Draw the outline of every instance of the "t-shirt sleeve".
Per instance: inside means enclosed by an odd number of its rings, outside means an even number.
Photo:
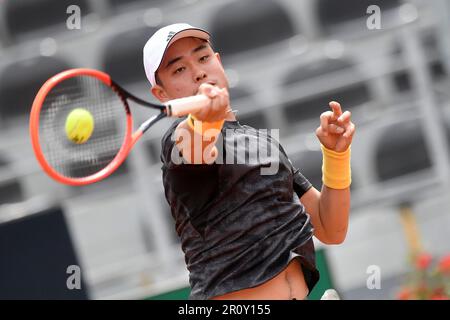
[[[286,156],[291,166],[291,167],[293,174],[293,188],[298,197],[301,198],[312,186],[312,185],[308,179],[300,172],[300,169],[295,168],[291,161],[287,155],[284,149],[280,143],[280,149],[282,153]]]
[[[295,192],[300,199],[312,186],[312,185],[301,173],[299,169],[294,168],[294,172],[293,187]]]

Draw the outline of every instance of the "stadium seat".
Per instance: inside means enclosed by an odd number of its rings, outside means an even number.
[[[155,32],[157,28],[143,27],[142,28],[118,34],[111,38],[104,49],[103,54],[103,68],[118,84],[125,85],[139,82],[147,82],[147,80],[143,65],[143,47],[151,35]]]
[[[395,87],[398,92],[403,92],[411,90],[411,85],[412,87],[410,75],[408,71],[397,71],[399,72],[395,72],[392,76],[393,83]]]
[[[15,178],[10,180],[0,182],[0,205],[7,203],[14,203],[24,201],[23,190],[19,180]]]
[[[421,123],[417,120],[394,124],[391,128],[387,128],[383,130],[383,134],[379,138],[375,147],[376,153],[375,157],[376,173],[379,181],[383,182],[388,180],[417,172],[431,167],[431,161],[423,134]]]
[[[425,50],[425,55],[428,56],[433,55],[437,55],[437,59],[434,60],[429,63],[429,68],[433,81],[440,81],[449,76],[445,66],[445,57],[441,51],[439,41],[440,41],[436,33],[432,33],[430,34],[424,34],[422,37],[422,43]]]
[[[23,191],[20,182],[17,178],[6,180],[0,182],[0,205],[7,203],[12,203],[19,202],[24,200]],[[0,156],[0,171],[7,170],[7,166],[8,164],[7,160]]]
[[[232,102],[236,100],[250,96],[250,92],[247,90],[243,88],[239,87],[234,87],[229,89],[229,95]]]
[[[156,140],[148,140],[150,141],[146,141],[145,146],[148,158],[149,158],[151,163],[160,163],[161,142],[162,141]]]
[[[432,81],[437,82],[441,81],[448,77],[448,73],[444,65],[442,58],[439,54],[439,48],[438,39],[435,33],[425,33],[421,35],[421,42],[423,47],[424,53],[427,58],[432,57],[436,57],[428,62],[428,68]],[[394,73],[392,77],[393,82],[397,91],[402,92],[408,91],[412,89],[411,75],[412,71],[410,70],[401,70]],[[399,59],[401,59],[404,54],[400,42],[394,46],[393,55]]]
[[[0,243],[5,244],[0,246],[0,299],[60,300],[72,299],[77,300],[89,299],[88,289],[84,280],[85,276],[76,251],[63,210],[59,207],[52,207],[39,211],[29,212],[17,219],[4,222],[0,224]],[[79,284],[75,279],[76,272],[68,266],[77,266],[81,269],[79,286],[71,290],[68,285]]]
[[[434,81],[440,81],[447,77],[448,76],[447,71],[444,65],[443,61],[437,60],[438,61],[434,61],[429,64],[429,67],[433,82]]]
[[[388,11],[401,5],[403,1],[401,0],[350,0],[345,2],[345,5],[339,1],[331,0],[318,0],[316,3],[316,9],[318,22],[323,31],[323,33],[327,35],[334,34],[338,28],[337,28],[340,24],[351,23],[351,22],[361,24],[352,29],[359,32],[367,30],[366,21],[369,16],[367,13],[367,8],[372,5],[380,6],[381,12],[385,17]],[[385,27],[388,22],[382,19],[383,26]]]
[[[352,64],[345,60],[331,59],[325,60],[319,60],[313,63],[308,64],[308,65],[295,68],[285,77],[284,84],[287,85],[309,80],[316,77],[324,76],[330,73],[334,72],[343,71],[352,68]]]
[[[287,120],[290,124],[318,117],[327,108],[330,101],[335,100],[341,103],[343,107],[351,110],[360,105],[370,100],[370,94],[367,85],[363,82],[357,82],[357,83],[342,87],[338,87],[326,92],[311,96],[298,98],[288,102],[284,106],[283,111]],[[324,77],[334,72],[349,70],[353,67],[349,62],[342,60],[323,60],[296,68],[294,68],[286,77],[283,84],[287,87],[307,81],[315,80],[315,78]]]
[[[5,11],[6,25],[12,38],[15,39],[29,32],[33,32],[51,27],[55,27],[55,33],[68,30],[66,26],[66,22],[70,14],[67,14],[67,8],[72,5],[76,5],[80,7],[80,12],[82,16],[84,16],[91,12],[88,0],[5,0]]]
[[[399,71],[393,75],[393,80],[395,87],[399,92],[403,92],[408,91],[412,89],[411,76],[411,71]],[[444,79],[448,76],[442,61],[437,60],[429,62],[428,68],[432,81],[438,82]]]
[[[443,118],[444,120],[445,131],[448,147],[449,145],[449,151],[450,149],[450,119],[449,117],[445,117]]]
[[[109,2],[112,8],[117,11],[122,9],[133,5],[146,5],[149,7],[153,7],[158,6],[158,7],[165,4],[171,0],[145,0],[109,0]]]
[[[222,7],[218,9],[211,19],[212,23],[210,29],[212,35],[214,35],[213,42],[214,48],[224,56],[230,55],[248,50],[270,45],[282,40],[292,37],[296,32],[293,24],[287,12],[278,2],[270,0],[249,0],[247,1],[235,1],[226,4]]]
[[[52,57],[39,57],[11,64],[4,69],[0,75],[0,117],[4,120],[6,120],[20,116],[28,116],[35,96],[44,82],[57,73],[69,68],[69,65],[61,59]]]

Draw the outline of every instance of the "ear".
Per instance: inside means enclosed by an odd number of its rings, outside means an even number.
[[[155,98],[162,102],[165,102],[170,100],[168,96],[163,87],[157,84],[151,88],[151,92]]]
[[[217,51],[216,53],[214,53],[216,57],[219,61],[222,66],[222,63],[220,55]]]

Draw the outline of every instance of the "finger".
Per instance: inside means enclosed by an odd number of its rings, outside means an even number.
[[[325,113],[321,113],[323,114],[320,117],[320,127],[323,133],[323,135],[327,136],[328,135],[327,131],[328,127],[328,123],[329,119],[330,116]]]
[[[351,118],[351,112],[349,111],[345,111],[337,120],[340,124],[349,123]]]
[[[219,96],[219,104],[220,112],[225,119],[227,112],[227,111],[229,108],[229,97],[228,92],[225,87],[222,89],[218,89],[219,91],[218,98]]]
[[[323,130],[322,127],[319,126],[316,130],[315,132],[317,137],[327,136]]]
[[[211,121],[217,121],[225,118],[226,117],[226,113],[228,102],[228,98],[222,90],[218,89],[217,91],[219,92],[216,97],[212,99],[212,102],[211,111],[209,115]]]
[[[345,131],[343,135],[343,137],[348,138],[352,138],[355,132],[356,128],[354,124],[352,123],[350,123],[350,124]]]
[[[211,90],[211,94],[215,95],[213,96],[215,97],[221,94],[221,89],[217,87],[213,86]]]
[[[192,112],[192,115],[196,118],[201,121],[208,118],[210,114],[213,107],[213,104],[214,100],[212,97],[209,104],[195,112]],[[199,91],[199,94],[203,94],[207,96],[204,92]]]
[[[333,113],[336,119],[340,116],[342,115],[342,111],[341,106],[338,102],[334,101],[333,101],[329,103],[330,108],[333,110]]]
[[[220,95],[218,95],[213,101],[214,105],[213,110],[214,118],[213,116],[214,120],[218,120],[224,117],[224,113],[222,106],[223,102],[223,97]]]
[[[213,108],[215,112],[218,112],[220,106],[223,99],[223,95],[220,89],[215,87],[213,88],[212,89],[212,94],[216,95],[214,96],[212,102],[213,100]]]
[[[332,122],[332,118],[333,114],[331,111],[325,111],[327,112],[323,112],[320,117],[320,127],[321,127],[324,134],[325,135],[327,135],[328,129],[328,125],[331,120]]]
[[[344,128],[334,124],[330,124],[328,127],[328,132],[337,134],[341,134],[345,132],[346,130]]]
[[[217,94],[217,90],[216,92],[215,87],[210,84],[206,83],[204,83],[200,85],[198,92],[201,94],[208,96],[210,98],[214,98]]]

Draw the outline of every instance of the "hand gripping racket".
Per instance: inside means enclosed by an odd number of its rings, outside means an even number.
[[[54,76],[45,82],[37,94],[33,103],[30,118],[30,132],[33,149],[37,159],[45,172],[56,181],[70,185],[84,185],[93,183],[105,178],[115,171],[123,162],[138,139],[156,122],[166,117],[178,117],[183,116],[207,106],[210,102],[209,98],[203,95],[199,95],[172,100],[164,104],[158,104],[147,102],[136,97],[126,91],[113,81],[108,74],[92,69],[70,69]],[[77,143],[67,137],[67,119],[74,109],[80,109],[89,114],[93,124],[93,130],[88,140],[82,143]],[[133,121],[129,105],[130,100],[138,104],[160,111],[141,124],[137,130],[133,132]],[[76,120],[71,123],[77,125]]]

